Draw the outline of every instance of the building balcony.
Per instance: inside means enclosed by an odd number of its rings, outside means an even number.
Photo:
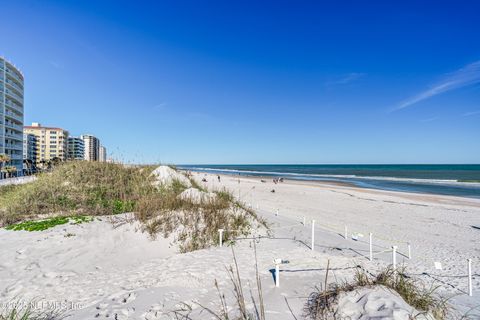
[[[18,121],[21,123],[23,123],[23,116],[19,116],[19,115],[15,113],[10,111],[7,109],[5,113],[5,117]]]
[[[23,83],[23,79],[18,75],[17,74],[17,73],[11,70],[7,67],[5,71],[7,72],[5,73],[21,83]]]
[[[6,138],[14,140],[21,141],[23,144],[23,134],[18,134],[7,133],[5,134],[5,138]]]
[[[15,124],[9,122],[5,122],[5,124],[4,124],[6,128],[15,130],[23,133],[23,126]]]
[[[6,100],[5,105],[10,108],[11,108],[16,111],[21,112],[19,113],[23,114],[23,109],[22,105],[14,102],[15,101],[10,100]]]
[[[5,149],[12,150],[22,151],[23,150],[23,146],[18,144],[14,144],[6,143],[5,145]]]
[[[15,90],[17,94],[23,96],[23,88],[21,87],[13,81],[9,79],[6,79],[5,83],[11,87]]]
[[[5,91],[6,95],[9,97],[14,99],[19,105],[23,105],[23,97],[21,97],[15,93],[11,90],[6,88]]]

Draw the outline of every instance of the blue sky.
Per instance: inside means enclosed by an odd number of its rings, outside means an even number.
[[[396,4],[386,1],[214,1],[18,1],[2,1],[0,53],[19,67],[25,74],[25,123],[37,121],[47,125],[63,127],[73,134],[95,133],[107,147],[109,154],[121,160],[139,162],[198,163],[480,163],[480,3],[476,1],[400,1]]]

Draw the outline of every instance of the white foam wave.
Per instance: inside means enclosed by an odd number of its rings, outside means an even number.
[[[220,173],[243,174],[265,175],[278,176],[288,176],[304,180],[339,179],[346,180],[350,179],[363,180],[375,180],[400,182],[417,183],[440,185],[447,185],[480,188],[480,183],[460,182],[456,180],[440,179],[403,178],[397,177],[373,176],[344,175],[326,174],[319,174],[297,173],[287,172],[265,171],[244,170],[232,169],[227,169],[204,167],[184,167],[184,169],[195,171],[197,170],[202,171],[216,172]]]

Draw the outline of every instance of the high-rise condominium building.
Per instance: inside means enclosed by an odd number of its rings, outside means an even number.
[[[21,171],[23,167],[22,163],[23,157],[23,140],[24,96],[24,79],[22,73],[10,62],[0,56],[0,154],[7,154],[11,160],[8,164],[17,167],[17,171]]]
[[[99,156],[100,140],[94,136],[89,134],[85,134],[87,135],[82,135],[81,137],[84,142],[85,151],[84,155],[84,159],[88,161],[97,161],[99,160]]]
[[[107,152],[106,147],[102,146],[100,146],[99,151],[99,161],[102,162],[106,162],[107,158]]]
[[[30,160],[34,165],[37,161],[37,157],[36,159],[38,145],[37,147],[37,138],[34,134],[24,133],[23,136],[23,159],[26,160]]]
[[[68,137],[68,150],[67,159],[70,160],[84,160],[85,152],[85,148],[84,141],[82,138],[78,137]]]
[[[67,157],[67,151],[68,131],[60,128],[52,127],[45,127],[38,123],[32,123],[32,125],[23,127],[26,134],[32,134],[36,136],[37,142],[37,151],[36,153],[37,163],[44,161],[53,160],[57,158],[63,161],[65,161]]]
[[[23,133],[23,170],[24,174],[30,174],[34,172],[37,166],[37,137],[32,134]]]

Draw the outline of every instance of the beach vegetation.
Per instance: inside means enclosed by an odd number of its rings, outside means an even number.
[[[304,309],[306,318],[314,320],[335,319],[338,317],[337,310],[337,303],[340,295],[364,288],[372,288],[376,286],[382,286],[397,293],[407,303],[422,314],[429,314],[438,320],[447,319],[451,311],[446,299],[442,299],[436,292],[438,287],[434,286],[428,287],[424,286],[418,279],[408,276],[404,273],[404,269],[398,267],[396,271],[392,268],[387,268],[374,276],[361,268],[357,268],[355,275],[352,281],[338,282],[327,284],[329,268],[327,267],[325,283],[323,289],[319,288],[310,295]]]
[[[227,305],[227,298],[225,293],[221,291],[217,281],[215,280],[214,285],[218,294],[220,303],[220,307],[216,310],[202,304],[196,303],[200,308],[210,314],[214,319],[221,320],[229,320],[233,319],[240,320],[266,320],[266,311],[263,294],[262,285],[258,268],[258,262],[255,241],[253,241],[255,262],[255,278],[256,294],[255,296],[251,288],[247,297],[244,292],[244,286],[240,275],[238,263],[232,246],[233,264],[226,269],[231,285],[234,301],[232,306]],[[178,309],[171,312],[175,319],[193,320],[191,314],[194,309],[191,305],[184,303]]]
[[[128,212],[134,208],[136,201],[145,194],[153,192],[155,189],[151,182],[150,172],[134,167],[127,167],[117,164],[79,161],[60,164],[50,172],[40,173],[33,182],[16,186],[0,187],[0,226],[8,225],[21,221],[37,219],[43,216],[53,217],[76,216],[88,216],[107,215]]]
[[[54,309],[46,311],[39,311],[32,308],[37,302],[33,301],[29,303],[16,302],[6,303],[7,307],[3,307],[0,311],[0,320],[59,320],[67,318],[65,311]]]
[[[65,224],[69,223],[76,224],[80,224],[85,222],[89,222],[93,220],[91,217],[85,216],[57,216],[59,217],[54,217],[40,220],[26,221],[19,223],[9,225],[4,228],[10,230],[18,231],[22,230],[29,231],[42,231],[56,226]]]
[[[167,185],[158,185],[152,172],[156,166],[125,166],[121,164],[79,161],[61,163],[49,172],[40,173],[34,181],[26,184],[0,187],[0,226],[13,230],[41,231],[61,224],[89,222],[90,217],[134,212],[134,220],[141,222],[141,229],[153,237],[160,235],[166,237],[173,234],[182,252],[191,251],[218,244],[218,229],[225,229],[224,242],[242,235],[248,235],[254,225],[266,224],[258,218],[254,211],[235,201],[233,196],[225,191],[206,197],[199,202],[179,195],[189,187],[179,179],[174,179]]]
[[[9,155],[2,153],[0,153],[0,173],[4,171],[3,169],[4,169],[5,164],[9,162],[11,160]],[[2,177],[0,174],[0,178]]]
[[[204,192],[205,192],[209,191],[201,185],[193,178],[189,176],[188,177],[188,178],[190,182],[192,187]]]
[[[176,187],[162,189],[161,196],[154,194],[140,199],[136,206],[135,215],[136,219],[142,222],[143,229],[153,237],[159,234],[167,237],[174,233],[175,238],[180,242],[180,252],[187,252],[205,248],[211,245],[217,245],[219,241],[218,230],[225,229],[223,241],[228,241],[240,236],[247,236],[255,225],[265,225],[263,221],[252,211],[239,206],[237,202],[231,200],[233,196],[223,197],[207,197],[199,201],[179,196],[183,189]]]

